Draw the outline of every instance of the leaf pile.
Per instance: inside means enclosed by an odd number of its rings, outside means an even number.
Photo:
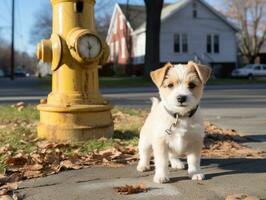
[[[36,142],[37,149],[30,153],[18,153],[12,156],[12,150],[9,146],[5,146],[2,151],[5,155],[5,164],[7,168],[7,173],[19,173],[22,179],[32,178],[54,174],[59,172],[63,170],[72,169],[78,169],[95,165],[118,166],[129,164],[137,160],[136,153],[136,147],[129,146],[127,147],[122,143],[117,142],[114,147],[103,150],[98,151],[98,150],[85,154],[82,152],[80,152],[80,146],[72,145],[68,143],[53,143],[46,141]]]
[[[242,137],[233,129],[222,129],[209,122],[205,122],[205,131],[206,135],[204,141],[204,147],[202,151],[203,156],[207,157],[211,157],[230,158],[234,157],[257,158],[261,158],[266,156],[266,152],[256,150],[248,147],[244,145],[245,142],[249,142],[248,138]]]
[[[20,179],[19,175],[17,174],[13,174],[9,176],[0,175],[0,199],[15,200],[21,199],[23,198],[17,195],[17,194],[12,191],[16,190],[18,187],[18,182]]]
[[[134,185],[128,185],[116,187],[114,187],[114,189],[117,193],[125,195],[134,194],[145,192],[147,192],[149,189],[144,185],[146,184],[141,183],[140,184]]]

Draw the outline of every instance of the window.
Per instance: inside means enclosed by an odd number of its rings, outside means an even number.
[[[174,33],[174,52],[177,53],[187,53],[188,51],[188,35],[183,33],[183,34],[176,33],[175,35]]]
[[[220,47],[219,42],[220,44],[219,39],[219,35],[215,35],[212,37],[214,37],[213,41],[214,39],[214,53],[219,53],[219,47],[220,49],[219,45]]]
[[[256,66],[255,65],[254,70],[260,70],[262,68],[260,66]]]
[[[207,53],[211,53],[212,51],[212,39],[211,35],[207,35]]]
[[[175,34],[174,37],[174,52],[179,53],[180,53],[180,35],[179,34]]]
[[[208,34],[206,38],[206,49],[207,53],[219,53],[220,51],[220,39],[219,35],[215,34],[214,35],[210,34]]]
[[[182,51],[183,53],[187,53],[188,51],[188,39],[187,34],[182,34]]]
[[[197,6],[196,2],[193,2],[193,18],[197,18],[198,14],[197,11]]]
[[[264,64],[263,66],[263,70],[266,70],[266,66]]]

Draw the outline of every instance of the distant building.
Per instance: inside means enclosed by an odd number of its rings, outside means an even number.
[[[229,74],[235,66],[237,62],[237,56],[238,48],[236,34],[237,28],[233,25],[220,13],[203,0],[179,0],[176,3],[165,5],[162,11],[161,18],[160,53],[160,60],[162,64],[167,62],[178,63],[185,63],[189,60],[195,60],[213,67],[217,74]],[[106,40],[110,47],[110,62],[130,69],[139,66],[137,70],[143,70],[145,52],[146,32],[146,18],[145,7],[141,5],[132,5],[116,4],[113,13]]]

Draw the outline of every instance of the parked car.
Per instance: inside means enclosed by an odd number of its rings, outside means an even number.
[[[25,77],[30,76],[22,69],[16,69],[14,73],[15,77]]]
[[[251,79],[255,77],[260,77],[265,76],[266,78],[266,64],[248,64],[242,68],[236,69],[232,71],[231,76],[234,77],[245,77]]]

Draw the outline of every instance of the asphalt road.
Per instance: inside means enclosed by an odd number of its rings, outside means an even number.
[[[251,85],[237,85],[215,86],[210,86],[205,89],[205,91],[201,106],[204,108],[266,108],[266,84],[260,84],[256,85],[255,84]],[[34,78],[21,78],[12,82],[7,79],[0,79],[0,104],[13,103],[18,101],[22,101],[30,103],[38,103],[41,98],[45,98],[49,92],[47,88],[43,87],[38,79]],[[105,89],[101,89],[103,95],[107,99],[114,105],[137,107],[150,107],[150,97],[158,96],[157,88],[153,88],[123,88]]]

